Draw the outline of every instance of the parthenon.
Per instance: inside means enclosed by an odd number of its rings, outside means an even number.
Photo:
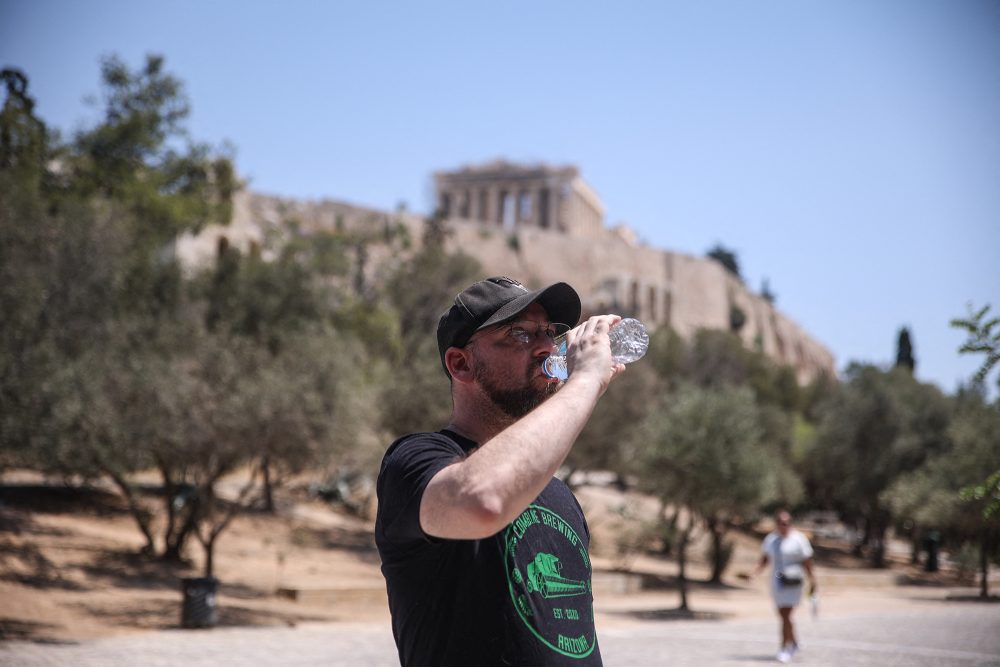
[[[446,218],[483,222],[507,230],[525,227],[556,230],[572,235],[594,235],[603,228],[604,207],[596,193],[580,176],[577,168],[572,166],[552,167],[543,164],[521,165],[499,160],[481,165],[464,167],[456,171],[439,171],[434,174],[438,211]]]

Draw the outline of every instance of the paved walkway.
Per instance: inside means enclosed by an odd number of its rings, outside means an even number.
[[[76,667],[216,667],[225,666],[294,667],[320,666],[387,667],[398,665],[389,629],[383,624],[308,624],[293,628],[242,628],[205,631],[161,631],[68,644],[9,643],[0,645],[0,665],[23,667],[71,666]],[[798,624],[803,650],[792,662],[813,667],[837,665],[923,667],[955,665],[969,667],[1000,664],[1000,604],[943,604],[939,610],[901,613],[858,614],[812,619],[804,616]],[[752,621],[653,621],[616,624],[598,633],[607,667],[650,667],[662,665],[759,665],[773,662],[777,631],[777,622],[760,620]]]

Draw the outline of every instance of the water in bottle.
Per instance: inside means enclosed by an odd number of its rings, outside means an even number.
[[[613,362],[626,364],[631,363],[643,357],[648,349],[649,337],[644,325],[637,319],[625,318],[612,328],[609,333]],[[565,335],[556,339],[558,348],[557,352],[546,359],[543,365],[543,370],[548,377],[564,380],[568,379],[567,350]]]

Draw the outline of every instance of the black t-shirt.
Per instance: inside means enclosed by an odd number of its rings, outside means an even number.
[[[423,533],[419,521],[420,500],[427,484],[438,471],[465,456],[477,444],[450,431],[412,434],[394,442],[385,454],[377,483],[378,505],[375,534],[387,587],[394,635],[403,667],[486,667],[494,665],[567,666],[602,666],[594,625],[588,528],[578,503],[564,483],[554,478],[537,498],[518,518],[496,535],[482,540],[442,540]]]

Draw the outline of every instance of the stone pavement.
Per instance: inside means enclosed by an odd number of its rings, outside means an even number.
[[[390,667],[398,664],[389,629],[383,624],[340,623],[279,627],[232,628],[196,631],[173,630],[129,635],[68,644],[43,644],[19,641],[0,645],[0,665],[15,667],[132,667],[210,667],[229,666],[287,667],[326,666]],[[792,663],[817,667],[829,665],[890,666],[1000,666],[1000,604],[942,604],[940,610],[899,613],[859,614],[813,619],[804,614],[797,625],[803,649]],[[650,621],[618,623],[598,632],[605,662],[609,667],[651,667],[661,665],[759,665],[773,662],[777,633],[777,621]]]
[[[889,666],[1000,665],[1000,605],[955,605],[933,611],[849,615],[813,620],[804,613],[795,625],[802,649],[792,663],[813,666]],[[757,620],[733,622],[661,622],[620,629],[615,627],[599,635],[606,664],[615,667],[644,667],[658,665],[754,665],[773,663],[778,646],[778,621]]]

